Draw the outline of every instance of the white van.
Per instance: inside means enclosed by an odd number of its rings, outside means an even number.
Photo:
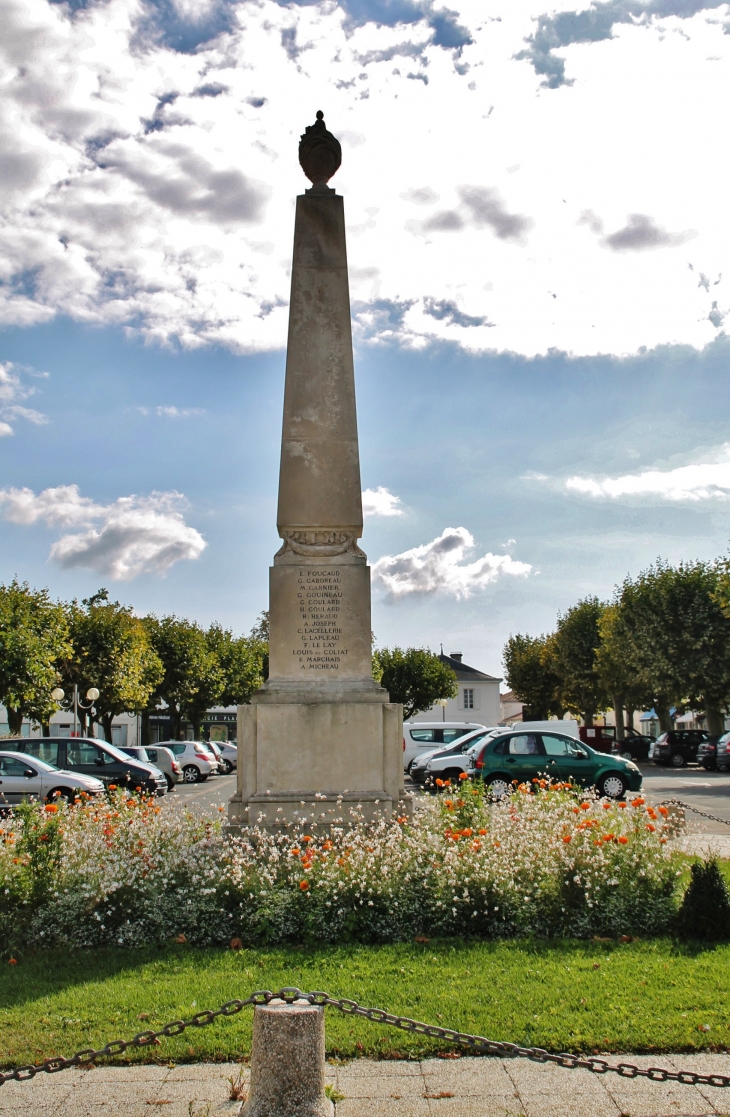
[[[579,740],[579,729],[578,722],[573,719],[555,719],[553,720],[545,720],[518,722],[505,727],[505,731],[510,730],[524,729],[526,731],[533,730],[531,731],[562,732]]]
[[[408,773],[413,760],[421,751],[438,749],[453,743],[460,737],[473,731],[486,728],[480,723],[473,723],[434,721],[432,722],[405,722],[403,726],[403,759],[404,771]]]

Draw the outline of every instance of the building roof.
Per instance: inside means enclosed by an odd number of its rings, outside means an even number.
[[[467,665],[461,661],[461,653],[453,653],[459,656],[459,659],[441,653],[439,656],[440,661],[454,671],[459,681],[493,681],[502,682],[501,678],[492,676]]]

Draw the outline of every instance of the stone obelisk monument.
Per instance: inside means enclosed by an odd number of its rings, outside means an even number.
[[[316,124],[307,127],[299,148],[300,165],[313,185],[297,198],[295,225],[277,523],[282,543],[270,569],[270,678],[238,714],[238,788],[229,805],[230,826],[263,824],[269,829],[287,822],[333,821],[359,804],[365,817],[411,809],[404,794],[402,759],[402,710],[372,678],[370,580],[366,557],[358,546],[363,524],[343,198],[326,184],[341,165],[341,148],[318,111]]]

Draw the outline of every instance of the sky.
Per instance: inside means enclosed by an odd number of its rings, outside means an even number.
[[[102,586],[140,612],[173,613],[247,632],[267,603],[267,569],[278,546],[275,513],[295,196],[308,185],[297,163],[297,140],[319,108],[343,147],[343,164],[332,184],[345,200],[365,513],[364,546],[373,569],[373,630],[379,645],[416,645],[462,652],[467,663],[500,676],[502,646],[511,632],[550,632],[558,613],[590,593],[609,599],[617,584],[661,556],[674,562],[726,554],[730,537],[730,338],[730,217],[722,106],[730,102],[730,4],[707,0],[623,0],[550,6],[539,0],[88,0],[3,0],[0,51],[0,582],[16,576],[63,598],[88,596]]]

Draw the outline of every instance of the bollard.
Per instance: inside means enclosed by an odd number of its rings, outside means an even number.
[[[289,1004],[275,1000],[265,1006],[257,1006],[254,1011],[253,1038],[249,1097],[241,1111],[241,1117],[331,1117],[335,1109],[325,1094],[325,1042],[324,1009],[299,1000]]]

